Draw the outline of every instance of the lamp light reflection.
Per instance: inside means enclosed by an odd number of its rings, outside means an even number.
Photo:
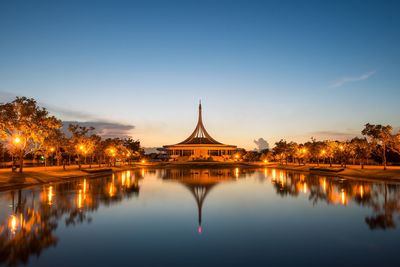
[[[51,186],[49,187],[48,196],[48,204],[51,205],[52,205],[53,191],[53,186]]]
[[[341,201],[344,206],[346,202],[346,195],[344,189],[342,189],[341,192]]]
[[[80,209],[82,206],[82,191],[80,188],[78,195],[78,208]]]

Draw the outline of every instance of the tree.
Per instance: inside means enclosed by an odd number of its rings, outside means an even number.
[[[325,155],[329,158],[330,167],[332,167],[332,162],[334,157],[338,150],[338,143],[335,141],[327,141],[326,144],[326,151]]]
[[[383,150],[382,153],[382,158],[384,169],[385,171],[387,167],[387,163],[386,156],[387,150],[394,140],[392,133],[393,128],[389,125],[384,126],[380,125],[375,125],[367,123],[362,131],[362,134],[367,136],[371,138],[373,143],[381,145]]]
[[[139,158],[144,154],[144,150],[142,149],[140,144],[140,140],[134,140],[131,138],[127,138],[123,140],[123,145],[130,151],[129,155],[128,160],[132,158],[133,157]]]
[[[273,153],[275,157],[279,159],[282,164],[282,160],[286,160],[287,163],[288,151],[288,145],[286,141],[286,140],[281,139],[280,141],[275,143],[275,147],[273,149]]]
[[[311,141],[312,142],[307,142],[305,145],[305,147],[309,153],[310,158],[316,162],[318,166],[319,164],[321,153],[323,149],[323,142],[318,141],[314,138],[312,136]]]
[[[80,126],[76,124],[70,124],[68,128],[72,135],[71,140],[71,145],[75,150],[75,152],[78,157],[78,161],[79,169],[81,169],[81,160],[83,156],[86,164],[86,162],[87,156],[91,155],[93,152],[95,147],[94,146],[94,139],[87,135],[96,128],[90,127]]]
[[[8,142],[10,152],[19,159],[19,171],[23,173],[23,163],[24,157],[28,154],[33,153],[39,150],[43,144],[46,137],[50,135],[53,130],[61,128],[61,121],[52,116],[50,116],[47,110],[38,106],[35,100],[24,97],[16,97],[16,99],[10,103],[0,104],[0,139],[5,140]]]
[[[62,157],[62,152],[68,144],[68,141],[64,133],[59,129],[57,129],[53,131],[45,138],[43,146],[42,152],[45,157],[45,161],[46,163],[46,159],[50,156],[53,156],[57,161],[57,166],[60,166],[61,161]]]
[[[356,137],[351,140],[349,144],[350,144],[351,154],[353,158],[353,165],[355,162],[354,158],[358,158],[360,162],[360,165],[362,169],[364,168],[365,160],[369,158],[371,153],[372,148],[371,147],[366,138],[360,138]]]

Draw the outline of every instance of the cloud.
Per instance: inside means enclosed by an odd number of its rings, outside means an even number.
[[[131,133],[134,128],[136,128],[132,125],[129,125],[118,123],[102,121],[88,121],[84,122],[72,121],[63,121],[63,129],[62,127],[63,132],[67,133],[68,135],[68,128],[69,124],[77,124],[80,126],[90,127],[94,127],[96,129],[92,132],[99,135],[104,138],[113,138],[117,137],[122,138],[132,137]]]
[[[51,113],[54,113],[59,116],[65,118],[71,119],[71,118],[79,120],[92,120],[97,121],[97,120],[101,121],[101,119],[92,114],[86,112],[78,111],[71,110],[60,107],[56,107],[51,105],[46,104],[48,105],[41,105],[47,108],[46,109]]]
[[[354,138],[355,137],[361,135],[361,133],[356,131],[349,131],[351,130],[343,132],[337,131],[317,131],[309,133],[310,136],[314,137],[318,140],[338,140],[342,141]]]
[[[269,149],[269,145],[267,141],[264,139],[260,137],[258,140],[255,140],[253,141],[257,146],[256,150],[260,151],[265,149]]]
[[[102,119],[90,113],[81,111],[72,110],[65,108],[56,106],[46,103],[37,100],[37,102],[38,106],[46,108],[52,115],[55,115],[61,117],[62,119],[75,120],[83,120],[102,121]],[[0,103],[5,102],[10,102],[14,100],[17,96],[23,96],[20,94],[18,94],[5,91],[0,91]],[[26,97],[31,98],[31,96],[26,96],[25,94]]]
[[[360,81],[365,80],[366,80],[376,73],[376,70],[375,70],[363,74],[359,76],[347,77],[342,78],[338,80],[331,85],[331,87],[339,87],[347,83]]]

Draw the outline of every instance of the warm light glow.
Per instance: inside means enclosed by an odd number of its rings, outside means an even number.
[[[17,219],[15,215],[11,215],[9,220],[9,224],[10,230],[13,234],[16,232],[17,226]]]
[[[48,204],[51,205],[52,205],[53,191],[53,186],[51,186],[49,187],[48,196]]]
[[[79,148],[82,152],[84,150],[84,146],[82,145],[80,145]]]
[[[121,179],[122,181],[121,182],[122,186],[126,186],[125,185],[126,176],[125,173],[122,173],[121,175]]]
[[[84,181],[83,186],[84,198],[85,196],[87,187],[86,180],[85,178]]]
[[[303,192],[306,193],[307,193],[307,185],[305,182],[303,185]]]
[[[283,186],[284,184],[284,175],[283,171],[280,171],[279,174],[280,182]]]
[[[308,151],[306,150],[308,149],[304,148],[300,151],[304,154]]]
[[[340,145],[339,148],[342,152],[344,148],[343,145]]]
[[[55,150],[54,146],[53,148],[52,146],[50,149],[50,152],[54,152]]]
[[[323,189],[325,193],[326,191],[326,178],[324,178],[323,183]]]
[[[272,176],[273,180],[276,180],[276,171],[274,168],[272,171]]]
[[[326,154],[326,150],[322,150],[321,153],[322,156]]]
[[[128,188],[130,188],[131,181],[131,177],[129,176],[127,177],[126,186]]]
[[[268,163],[268,160],[264,160],[264,163]]]
[[[240,171],[239,168],[235,168],[235,177],[238,178],[239,176]]]
[[[78,208],[80,209],[82,206],[82,190],[79,190],[78,197]]]
[[[237,159],[241,156],[238,154],[239,153],[235,154],[235,158]]]
[[[13,141],[14,144],[17,145],[21,143],[21,138],[17,136],[17,137],[14,138]]]
[[[363,198],[364,192],[363,186],[361,184],[359,191],[360,189],[360,197]]]
[[[141,160],[141,162],[142,164],[146,163],[146,160],[142,159],[144,160]]]
[[[114,196],[114,186],[112,182],[109,187],[109,196],[112,197]]]
[[[346,202],[346,195],[344,189],[342,189],[341,192],[341,201],[344,206]]]

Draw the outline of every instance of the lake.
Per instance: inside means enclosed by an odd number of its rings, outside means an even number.
[[[358,179],[345,179],[332,176],[313,175],[275,169],[233,169],[137,169],[91,179],[85,178],[68,181],[0,192],[0,265],[9,266],[147,266],[367,266],[399,266],[400,230],[400,183]]]

